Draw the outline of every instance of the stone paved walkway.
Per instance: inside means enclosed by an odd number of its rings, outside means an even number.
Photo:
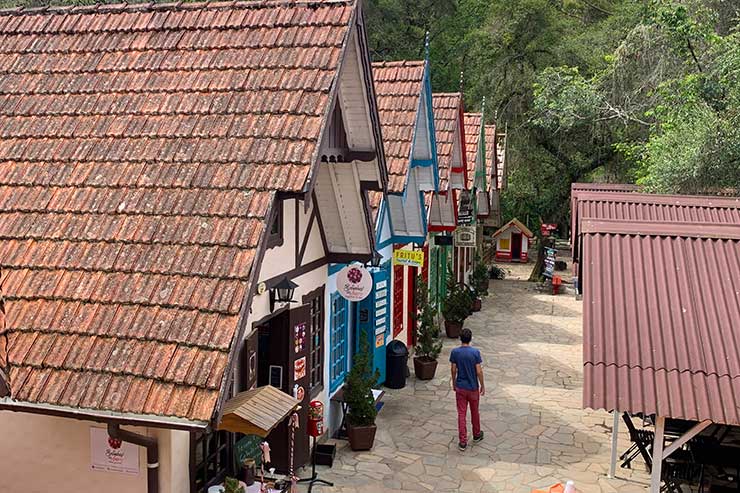
[[[612,418],[609,413],[581,410],[582,368],[581,327],[582,303],[567,295],[554,297],[534,291],[533,284],[516,280],[492,281],[490,296],[484,302],[484,310],[465,321],[475,336],[473,342],[483,353],[488,394],[481,401],[482,426],[486,434],[485,440],[462,453],[457,450],[456,415],[447,361],[455,341],[446,340],[436,378],[430,382],[416,381],[412,375],[405,389],[387,390],[385,404],[377,420],[378,432],[374,449],[366,453],[352,453],[344,441],[335,442],[339,448],[333,469],[321,468],[321,477],[335,482],[335,488],[317,487],[313,491],[353,493],[392,491],[529,492],[534,488],[572,479],[582,493],[618,492],[622,493],[645,492],[648,476],[642,471],[618,470],[619,479],[607,479]],[[522,266],[513,266],[510,278],[527,278]],[[620,434],[620,451],[628,446],[627,436]]]

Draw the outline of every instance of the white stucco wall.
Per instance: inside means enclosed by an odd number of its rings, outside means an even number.
[[[103,491],[119,493],[146,493],[146,450],[139,446],[139,475],[131,475],[91,470],[91,460],[90,427],[105,428],[105,424],[95,422],[9,411],[0,411],[0,476],[2,480],[0,491],[25,493],[99,493]],[[184,431],[173,431],[161,429],[123,426],[128,430],[157,437],[160,457],[160,493],[181,493],[189,491],[189,433]]]

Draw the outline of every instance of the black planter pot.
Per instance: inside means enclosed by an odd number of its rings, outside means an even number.
[[[445,320],[445,331],[448,338],[452,338],[454,339],[459,338],[461,331],[463,327],[463,322],[456,322]]]
[[[354,426],[348,423],[347,424],[347,430],[348,438],[351,450],[356,451],[364,451],[372,449],[377,428],[375,424],[368,426]]]
[[[420,357],[414,357],[414,368],[415,374],[417,379],[422,380],[430,380],[434,378],[438,364],[437,360],[422,356]]]
[[[479,312],[482,308],[482,301],[480,298],[476,298],[473,303],[472,307],[472,311],[475,312]]]

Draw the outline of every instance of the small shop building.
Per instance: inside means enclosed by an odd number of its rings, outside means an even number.
[[[492,237],[496,248],[495,257],[496,261],[521,262],[528,262],[529,258],[528,253],[530,245],[534,235],[525,225],[515,218],[511,220],[495,232]]]
[[[423,61],[380,62],[372,64],[388,173],[388,186],[386,195],[374,193],[373,204],[377,206],[376,234],[383,267],[389,271],[391,311],[389,321],[390,339],[399,339],[410,346],[414,344],[414,322],[417,276],[422,273],[424,256],[406,253],[416,251],[422,252],[428,233],[427,212],[424,201],[424,192],[436,194],[439,188],[438,163],[429,62],[428,57]],[[378,353],[386,349],[377,347]]]
[[[237,463],[254,453],[254,437],[267,436],[279,472],[289,467],[290,441],[283,416],[302,405],[293,464],[297,468],[308,461],[305,409],[312,398],[328,403],[329,389],[348,369],[347,333],[329,319],[334,299],[326,285],[329,263],[369,260],[375,248],[366,190],[384,191],[386,176],[362,12],[352,1],[309,4],[270,2],[118,5],[11,10],[0,13],[4,55],[0,61],[0,254],[2,297],[0,310],[0,471],[6,491],[201,493],[237,473]],[[265,422],[267,408],[284,410]]]

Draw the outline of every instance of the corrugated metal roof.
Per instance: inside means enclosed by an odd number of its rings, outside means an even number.
[[[594,191],[590,189],[576,189],[576,185],[580,186],[593,184],[575,184],[572,188],[571,209],[571,241],[575,261],[580,259],[578,238],[580,226],[585,219],[611,219],[633,221],[656,221],[725,224],[740,224],[740,198],[732,198],[708,196],[668,195],[639,193],[626,191],[635,187],[630,185],[612,185],[613,190],[601,191]]]
[[[0,329],[0,360],[9,375],[10,398],[19,401],[114,412],[169,416],[204,422],[212,418],[252,275],[254,259],[276,191],[302,191],[309,174],[355,7],[354,2],[268,2],[73,7],[0,13],[0,257],[6,326]]]
[[[740,224],[724,225],[677,223],[661,221],[587,221],[582,230],[583,241],[584,335],[584,407],[655,414],[669,417],[740,424],[740,331],[736,328],[740,315]]]

